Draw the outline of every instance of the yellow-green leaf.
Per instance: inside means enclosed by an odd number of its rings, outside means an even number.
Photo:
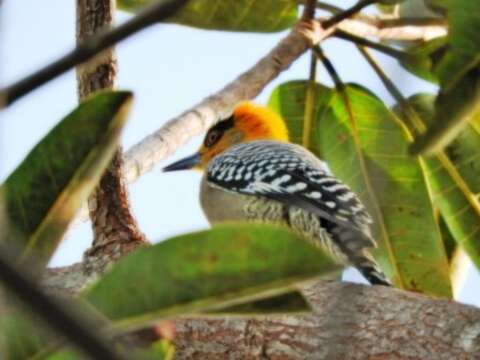
[[[445,252],[427,188],[421,163],[407,155],[409,140],[407,132],[380,100],[366,90],[351,86],[346,87],[351,112],[345,104],[341,94],[336,93],[332,95],[332,90],[319,85],[320,89],[316,103],[317,109],[316,126],[312,134],[317,137],[315,153],[327,161],[334,174],[348,184],[362,199],[368,208],[374,219],[373,234],[379,245],[376,255],[383,269],[396,285],[403,288],[442,296],[451,297],[448,260]],[[296,128],[299,120],[303,119],[304,97],[307,82],[297,81],[283,84],[274,91],[271,102],[286,120],[292,130]]]
[[[230,224],[215,227],[211,230],[179,236],[138,251],[121,259],[101,280],[83,294],[84,298],[114,322],[114,328],[118,330],[132,329],[150,324],[163,318],[183,314],[188,314],[219,310],[245,303],[281,295],[295,290],[294,284],[339,269],[324,253],[286,229],[266,225],[242,224]]]
[[[446,48],[446,37],[441,37],[408,48],[408,54],[410,55],[399,59],[400,64],[406,69],[421,78],[431,82],[437,84],[438,80],[434,71],[433,72],[434,66],[439,57],[443,54]]]
[[[467,73],[463,78],[458,81],[454,87],[447,91],[442,88],[435,101],[435,112],[434,117],[426,133],[418,138],[412,146],[410,151],[414,154],[419,154],[430,155],[441,150],[457,137],[456,136],[465,128],[472,119],[480,114],[480,65]]]
[[[298,17],[297,7],[298,8],[297,0],[263,0],[259,1],[253,0],[190,0],[188,4],[167,20],[168,22],[191,26],[199,28],[217,30],[260,32],[274,32],[283,30],[292,26],[296,21]],[[119,0],[118,4],[120,9],[133,12],[137,11],[147,4],[152,2],[152,0]]]
[[[480,202],[478,194],[480,190],[480,129],[477,125],[480,121],[478,117],[470,122],[453,142],[439,156],[430,158],[425,160],[427,177],[433,194],[434,203],[439,209],[448,228],[458,245],[462,247],[476,265],[480,269]],[[409,99],[409,103],[426,124],[433,122],[433,95],[420,94]],[[450,173],[445,165],[452,167]],[[456,178],[452,178],[452,172],[456,174]],[[441,159],[448,159],[447,163]]]
[[[434,1],[446,9],[449,28],[449,32],[448,37],[450,46],[449,50],[441,60],[436,69],[439,78],[444,92],[448,92],[472,69],[480,65],[480,42],[478,38],[478,28],[480,17],[480,8],[478,1],[466,0],[436,0]]]
[[[104,92],[87,99],[50,131],[31,151],[26,158],[8,178],[1,188],[4,192],[11,228],[17,233],[11,247],[19,250],[21,259],[32,258],[41,265],[46,264],[58,245],[70,221],[95,186],[114,153],[121,131],[125,123],[132,96],[131,92]]]

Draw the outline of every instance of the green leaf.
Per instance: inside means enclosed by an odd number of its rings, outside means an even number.
[[[125,123],[128,110],[132,97],[131,92],[103,92],[90,98],[78,106],[78,108],[68,115],[43,138],[33,149],[19,166],[8,178],[1,188],[4,192],[11,226],[18,235],[13,245],[20,251],[22,260],[35,258],[35,263],[46,264],[58,245],[70,221],[97,183],[113,154],[121,132]]]
[[[431,5],[428,1],[422,0],[409,0],[402,3],[399,7],[398,13],[400,18],[404,17],[417,18],[436,18],[441,17],[437,8]]]
[[[155,341],[149,348],[132,348],[131,343],[128,347],[127,352],[130,358],[137,360],[172,360],[174,356],[175,348],[168,340],[163,339]],[[39,360],[43,359],[50,360],[83,360],[86,358],[82,354],[73,350],[64,349],[47,356],[37,355],[35,356],[35,360]],[[119,353],[125,348],[117,344],[116,348]]]
[[[217,0],[213,1],[209,0],[190,0],[181,10],[167,20],[168,22],[191,26],[199,28],[215,30],[241,31],[254,32],[274,32],[283,30],[289,28],[296,22],[298,17],[297,4],[296,0],[263,0],[259,1],[253,0]],[[135,12],[153,0],[119,0],[118,5],[120,9],[132,12]]]
[[[310,312],[312,309],[301,293],[297,291],[292,291],[292,292],[280,295],[272,298],[262,299],[244,304],[236,305],[219,310],[209,311],[207,313],[221,316],[242,315],[254,315],[277,314],[296,314]]]
[[[298,81],[290,81],[280,85],[274,89],[268,102],[268,106],[281,115],[287,122],[290,141],[297,144],[302,144],[302,138],[304,122],[304,116],[307,86],[308,82],[300,80]],[[319,124],[318,119],[322,118],[328,110],[334,94],[333,90],[319,84],[315,84],[314,120],[312,125],[309,150],[315,153],[317,156],[322,157],[320,153],[319,136]]]
[[[148,350],[141,350],[137,351],[136,358],[143,360],[174,360],[175,349],[173,345],[168,340],[162,339],[156,341],[152,344]]]
[[[436,103],[435,119],[425,135],[418,138],[411,148],[411,154],[430,155],[438,151],[450,143],[466,125],[472,116],[480,111],[480,42],[478,38],[478,24],[480,17],[480,7],[476,1],[466,0],[436,0],[434,3],[446,8],[449,27],[448,42],[448,49],[435,66],[435,71],[440,81],[441,87]]]
[[[426,133],[418,138],[411,147],[411,154],[431,155],[439,151],[449,144],[468,124],[472,119],[480,113],[480,65],[466,74],[451,90],[446,92],[442,89],[436,99],[434,118]]]
[[[427,81],[438,84],[438,80],[433,70],[435,63],[445,50],[446,46],[446,37],[441,37],[429,41],[409,48],[408,51],[409,56],[399,59],[400,64],[406,69],[417,76]]]
[[[480,115],[467,125],[460,134],[445,150],[442,156],[446,155],[453,165],[453,170],[457,175],[457,179],[452,178],[451,174],[438,157],[429,158],[425,161],[428,179],[433,193],[434,204],[438,207],[449,230],[458,245],[462,247],[480,270],[480,201],[478,195],[480,189],[480,144]],[[427,124],[432,123],[434,114],[433,95],[420,94],[412,97],[408,100],[410,104]]]
[[[480,65],[480,42],[478,38],[478,26],[480,18],[480,8],[478,1],[466,0],[435,0],[436,3],[446,8],[449,27],[449,33],[448,37],[450,46],[449,50],[441,60],[436,69],[439,78],[444,92],[447,93],[472,69]]]
[[[39,323],[34,324],[31,316],[25,316],[17,312],[9,311],[0,318],[0,330],[1,334],[4,338],[4,358],[12,360],[21,360],[29,358],[38,353],[43,349],[47,341],[50,341],[52,337]]]
[[[408,134],[395,117],[380,100],[364,89],[348,85],[347,90],[351,111],[346,107],[341,95],[337,93],[332,96],[332,90],[318,85],[322,89],[318,92],[315,133],[317,150],[313,148],[314,152],[326,160],[334,174],[350,186],[361,198],[374,218],[373,234],[379,245],[376,256],[383,269],[396,285],[403,288],[447,297],[451,297],[448,262],[434,215],[420,162],[408,156],[406,151],[408,144]],[[303,100],[307,82],[296,81],[280,85],[273,93],[270,103],[287,121],[289,127],[294,134],[299,120],[303,118]]]
[[[403,2],[406,0],[377,0],[376,3],[383,5],[395,5]]]
[[[189,234],[170,239],[148,248],[141,249],[121,259],[103,278],[84,293],[83,297],[108,317],[114,321],[114,328],[118,330],[133,329],[153,323],[165,317],[211,311],[284,294],[294,290],[294,284],[339,268],[321,251],[285,229],[264,225],[229,224],[215,227],[211,230]]]

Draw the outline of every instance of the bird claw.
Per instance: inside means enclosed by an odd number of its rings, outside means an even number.
[[[310,20],[301,20],[296,26],[295,31],[305,38],[311,47],[318,45],[322,40],[331,35],[334,29],[332,28],[327,29],[323,29],[320,22],[316,20],[312,19]]]

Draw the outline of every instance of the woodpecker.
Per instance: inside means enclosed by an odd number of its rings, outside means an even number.
[[[247,102],[238,105],[231,116],[215,125],[208,131],[198,152],[166,167],[163,171],[171,171],[196,168],[204,171],[201,183],[200,202],[208,221],[212,224],[224,221],[252,221],[277,224],[289,227],[304,238],[328,253],[339,263],[355,266],[371,284],[391,285],[379,268],[368,250],[376,246],[370,232],[371,217],[356,195],[344,184],[333,175],[326,164],[305,148],[288,142],[288,132],[282,117],[267,108]]]

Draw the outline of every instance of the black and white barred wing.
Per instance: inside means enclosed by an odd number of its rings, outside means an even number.
[[[346,257],[372,284],[391,285],[375,262],[368,249],[376,245],[370,234],[369,226],[373,221],[357,197],[348,187],[333,176],[325,164],[305,149],[296,145],[267,141],[258,141],[237,145],[214,158],[207,170],[207,180],[209,184],[227,191],[256,196],[260,196],[283,203],[288,206],[294,206],[319,217],[322,226],[329,234],[331,239]]]
[[[266,141],[259,141],[237,145],[214,159],[208,169],[207,179],[209,183],[225,190],[245,194],[261,196],[303,209],[317,215],[321,218],[342,227],[364,235],[360,237],[364,240],[356,245],[366,247],[376,246],[369,233],[368,226],[372,221],[365,208],[353,192],[331,174],[326,164],[304,149],[296,145],[290,144]]]

